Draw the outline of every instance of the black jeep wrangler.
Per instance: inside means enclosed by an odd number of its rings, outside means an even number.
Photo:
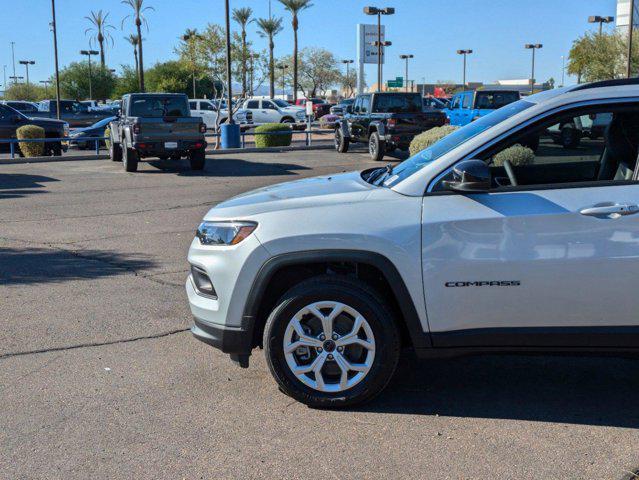
[[[377,161],[382,160],[385,154],[396,149],[407,150],[413,138],[417,135],[431,128],[444,125],[447,121],[446,114],[440,110],[423,107],[422,97],[419,93],[381,92],[357,95],[354,104],[347,107],[347,112],[337,125],[335,132],[335,145],[337,152],[344,153],[348,151],[349,144],[355,142],[368,143],[371,158]]]

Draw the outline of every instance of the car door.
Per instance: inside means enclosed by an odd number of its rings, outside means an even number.
[[[612,114],[621,120],[609,129],[605,139],[584,138],[567,148],[557,143],[549,132],[551,126],[569,121],[564,113],[543,121],[537,132],[521,129],[495,147],[489,147],[474,155],[492,165],[494,188],[485,193],[458,193],[446,190],[442,182],[449,174],[433,184],[424,198],[422,222],[422,264],[428,320],[434,346],[441,347],[601,347],[639,346],[639,298],[634,289],[639,274],[639,184],[637,180],[637,144],[639,140],[639,108],[634,104],[630,111],[622,109]],[[508,158],[519,185],[511,186],[504,166],[498,163]],[[570,116],[608,113],[611,106],[596,111],[573,111]],[[507,150],[514,142],[520,145]]]
[[[245,104],[245,108],[251,111],[254,124],[261,124],[266,122],[266,116],[261,114],[260,104],[260,100],[248,100]]]
[[[261,114],[265,117],[265,122],[272,123],[279,123],[282,116],[277,107],[272,101],[268,100],[261,100]]]
[[[363,97],[361,96],[357,96],[353,106],[352,113],[347,115],[347,120],[349,123],[351,136],[353,140],[358,141],[362,136],[360,120],[360,111]]]
[[[452,98],[449,110],[448,109],[448,114],[450,121],[450,125],[460,125],[460,120],[461,120],[460,116],[461,98],[462,98],[459,93]]]
[[[460,120],[459,123],[460,127],[469,123],[473,120],[474,116],[473,104],[474,94],[473,92],[467,92],[462,94],[461,103],[461,108],[459,111]]]
[[[20,124],[15,123],[15,118],[18,114],[11,109],[3,105],[0,105],[0,139],[11,139],[16,137],[16,129]],[[5,143],[0,145],[0,149],[7,152],[10,148],[9,144]]]

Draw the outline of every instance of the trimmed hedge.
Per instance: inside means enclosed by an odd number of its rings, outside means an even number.
[[[279,123],[266,123],[255,128],[255,143],[256,147],[261,148],[268,147],[289,146],[291,145],[292,137],[292,130],[291,125]],[[258,135],[260,133],[265,133],[267,132],[284,132],[280,134]]]
[[[27,139],[45,139],[45,131],[42,127],[34,125],[25,125],[18,128],[16,132],[16,136],[18,140]],[[19,142],[19,146],[20,150],[25,157],[35,157],[44,155],[45,146],[45,142]]]
[[[509,160],[513,166],[518,166],[531,164],[534,160],[535,154],[533,150],[520,144],[516,144],[505,149],[493,156],[492,160],[495,166],[503,166],[505,160]]]
[[[323,128],[332,129],[336,128],[337,123],[340,119],[340,117],[336,115],[332,114],[326,114],[319,119],[320,128]]]
[[[446,136],[459,128],[460,127],[449,125],[443,125],[445,126],[435,127],[414,137],[414,138],[411,142],[409,149],[411,156],[416,154],[432,145]]]

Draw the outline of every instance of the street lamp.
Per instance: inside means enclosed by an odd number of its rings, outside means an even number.
[[[92,83],[91,62],[91,55],[98,55],[100,51],[92,50],[81,50],[80,53],[81,55],[85,55],[88,57],[89,77],[89,100],[92,100]]]
[[[349,86],[350,84],[349,65],[354,63],[354,60],[350,59],[345,59],[340,62],[346,65],[346,85]]]
[[[531,94],[534,93],[535,75],[535,50],[540,49],[544,46],[541,44],[526,44],[524,48],[532,50],[532,60],[531,83]]]
[[[18,64],[25,65],[26,71],[26,79],[27,93],[29,93],[29,65],[34,65],[36,61],[30,60],[20,60]]]
[[[391,7],[387,7],[382,9],[375,7],[365,7],[363,10],[366,15],[377,15],[377,40],[374,45],[378,47],[377,64],[378,77],[377,79],[378,91],[381,91],[382,77],[382,46],[391,46],[391,42],[382,42],[381,37],[381,15],[391,15],[395,13],[395,9]]]
[[[466,86],[466,73],[467,59],[467,55],[472,54],[474,50],[470,49],[459,49],[461,50],[457,50],[457,54],[462,55],[463,55],[463,85]]]
[[[254,93],[254,61],[259,59],[260,58],[260,54],[256,53],[251,53],[253,54],[249,54],[250,66],[250,96],[253,97]]]
[[[285,71],[288,67],[289,66],[284,64],[280,64],[276,67],[281,71],[282,85],[282,99],[285,99]]]
[[[25,78],[22,76],[9,76],[10,80],[13,80],[14,84],[18,84],[19,83],[18,80],[21,80]]]
[[[43,84],[45,89],[45,97],[48,97],[48,85],[50,85],[52,83],[51,80],[42,80],[38,82],[42,84]]]
[[[630,6],[629,18],[628,39],[628,44],[627,67],[627,78],[631,78],[631,72],[632,50],[632,43],[634,20],[634,0],[630,0]]]
[[[614,21],[614,17],[612,16],[589,16],[588,21],[588,23],[595,24],[593,23],[598,23],[599,25],[599,35],[603,34],[602,33],[602,26],[605,22],[607,24]]]
[[[197,98],[196,95],[196,79],[195,77],[196,73],[195,54],[195,50],[193,45],[191,43],[191,59],[193,66],[192,78],[193,98]],[[201,39],[202,35],[193,32],[189,32],[189,33],[182,36],[182,39],[187,43],[193,40]]]
[[[59,74],[58,54],[57,37],[56,19],[55,6],[55,0],[51,0],[52,17],[51,26],[53,36],[54,56],[55,73],[56,93],[56,113],[57,119],[60,119],[61,114],[60,97]]]
[[[408,92],[408,60],[415,57],[411,54],[402,54],[401,56],[400,54],[400,59],[404,59],[405,61],[405,83],[406,81],[405,91]]]

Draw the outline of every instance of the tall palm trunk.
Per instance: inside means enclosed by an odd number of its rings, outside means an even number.
[[[134,50],[135,66],[136,76],[139,80],[139,68],[138,57],[137,46],[134,46]]]
[[[139,16],[137,16],[135,21],[137,29],[139,57],[138,62],[138,72],[139,88],[140,92],[145,92],[144,77],[143,56],[142,39],[141,26],[142,22]]]
[[[246,36],[246,32],[245,28],[242,28],[242,96],[245,97],[247,93],[247,70],[246,65],[247,59]]]
[[[294,14],[293,19],[294,42],[293,61],[293,82],[292,86],[293,90],[293,102],[295,105],[297,100],[298,82],[298,19],[296,14]]]
[[[100,60],[102,68],[106,67],[105,66],[105,62],[104,43],[104,37],[100,34],[99,34],[97,39],[99,44],[100,50]]]
[[[271,35],[269,39],[269,74],[270,86],[269,90],[270,98],[274,98],[275,94],[275,74],[274,69],[275,71],[274,62],[274,43]]]

